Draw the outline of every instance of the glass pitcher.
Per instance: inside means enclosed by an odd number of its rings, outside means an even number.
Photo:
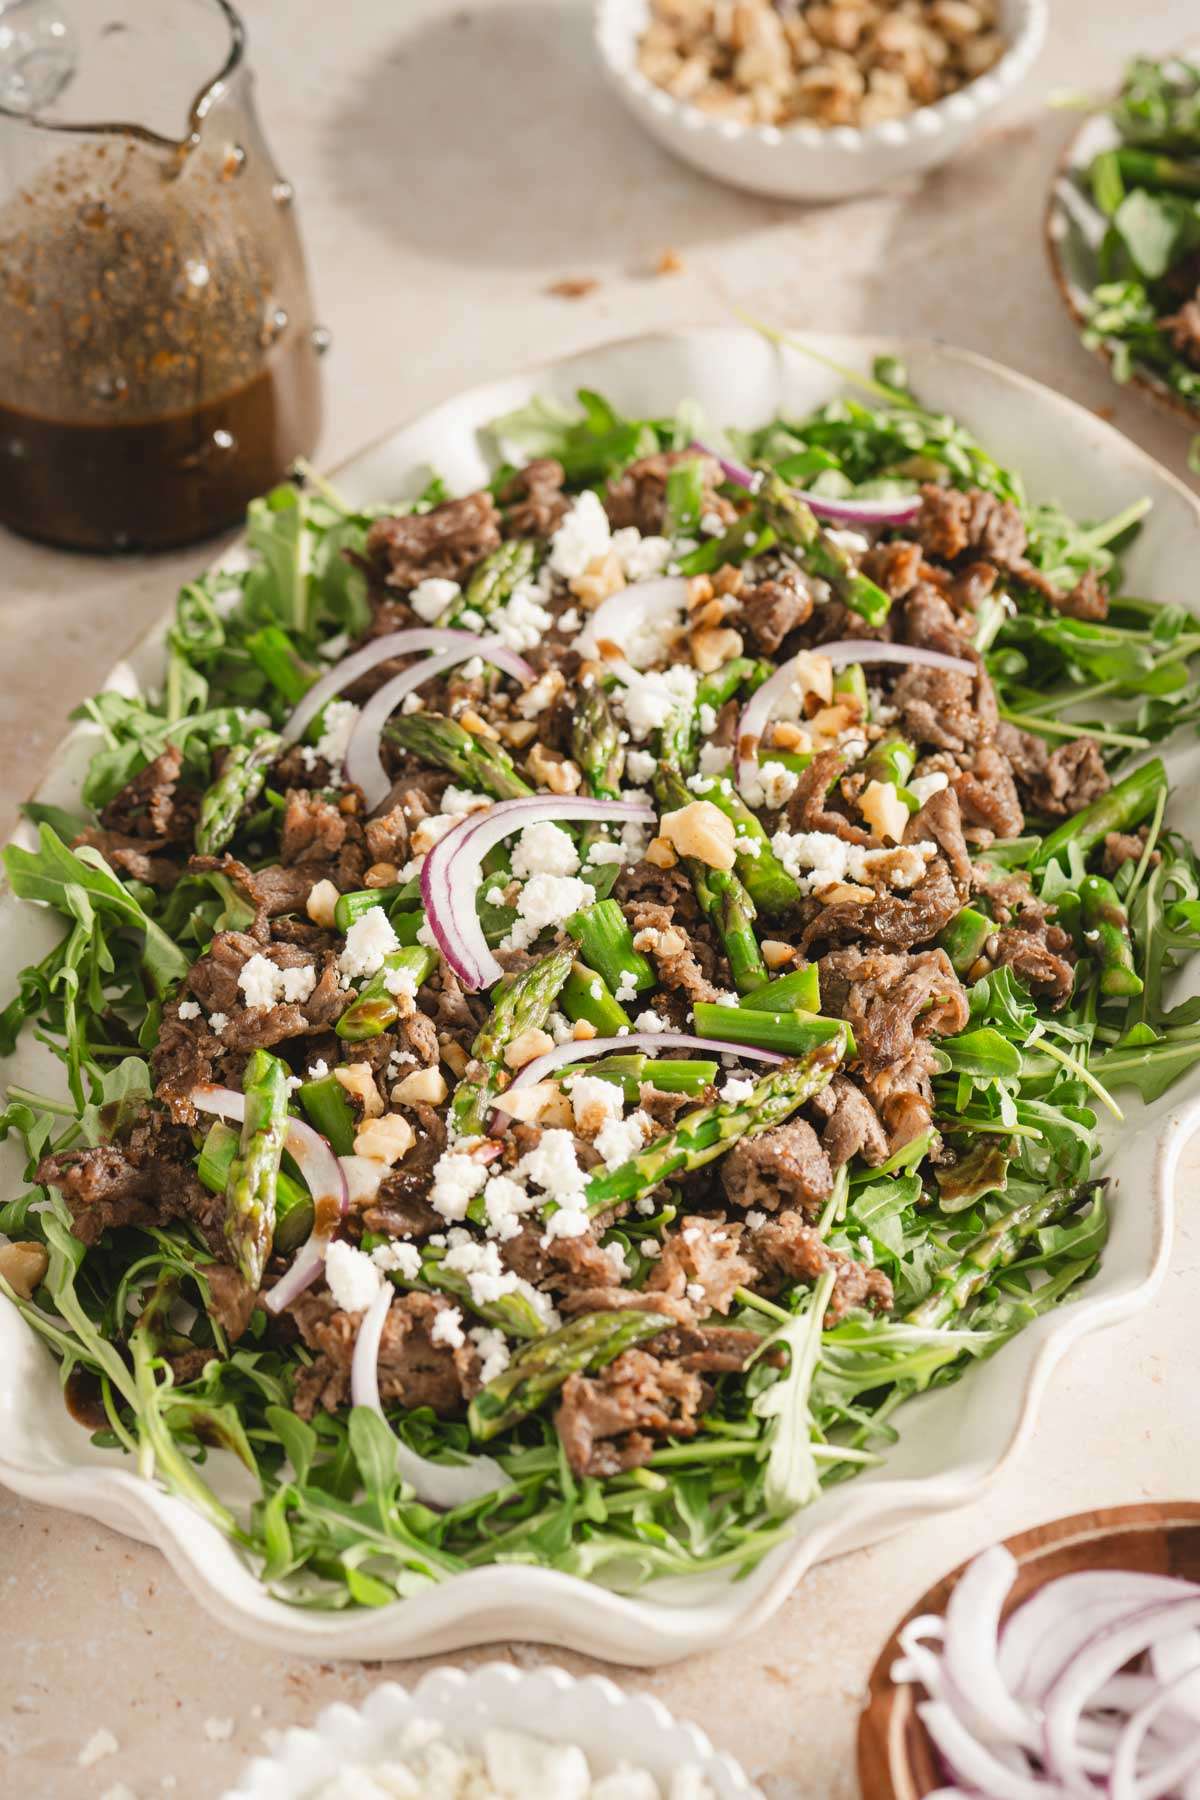
[[[315,325],[290,185],[278,173],[257,122],[241,21],[226,0],[118,0],[102,9],[92,0],[0,0],[0,523],[43,541],[92,550],[165,547],[194,541],[238,521],[248,501],[280,479],[294,458],[314,449],[321,417],[318,359],[326,337]]]

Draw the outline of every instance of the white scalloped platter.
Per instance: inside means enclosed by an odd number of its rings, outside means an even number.
[[[1026,1440],[1053,1368],[1070,1345],[1089,1332],[1123,1319],[1150,1300],[1164,1273],[1170,1249],[1175,1172],[1186,1137],[1200,1120],[1200,1073],[1149,1108],[1130,1096],[1125,1127],[1105,1145],[1114,1217],[1101,1271],[1072,1302],[1041,1319],[959,1382],[911,1401],[898,1417],[902,1435],[883,1467],[828,1493],[795,1519],[795,1533],[741,1582],[716,1576],[661,1581],[631,1598],[553,1571],[513,1566],[476,1569],[387,1608],[335,1613],[296,1610],[269,1593],[234,1548],[187,1504],[142,1479],[119,1453],[96,1451],[62,1406],[56,1364],[11,1307],[0,1307],[0,1481],[36,1500],[75,1511],[159,1546],[196,1597],[224,1624],[267,1646],[322,1657],[388,1658],[437,1654],[480,1643],[525,1639],[564,1646],[627,1664],[650,1666],[729,1641],[762,1625],[820,1559],[879,1540],[910,1521],[975,1500]],[[431,463],[461,492],[488,474],[478,428],[540,391],[569,402],[580,385],[601,390],[628,413],[664,413],[690,396],[716,424],[755,426],[779,411],[801,416],[844,385],[825,365],[740,329],[711,329],[625,340],[474,389],[436,408],[355,457],[337,473],[341,488],[362,502],[395,499],[417,492]],[[1186,603],[1200,558],[1200,506],[1182,485],[1098,418],[1066,399],[979,356],[932,343],[814,335],[810,348],[863,372],[881,352],[901,356],[924,403],[957,414],[1000,459],[1021,469],[1032,498],[1056,499],[1079,517],[1103,519],[1144,495],[1154,502],[1150,520],[1127,563],[1130,591]],[[53,943],[58,926],[5,894],[0,896],[0,995],[8,996],[19,970]],[[1200,817],[1200,747],[1193,736],[1167,751],[1175,791],[1169,815],[1179,822]],[[73,801],[88,751],[87,733],[77,732],[64,745],[39,795],[60,804]],[[162,671],[161,629],[108,679],[158,684]],[[57,1074],[47,1054],[31,1044],[9,1065],[7,1079],[43,1089]],[[0,1194],[19,1192],[20,1156],[11,1144],[0,1149]],[[247,1497],[235,1473],[221,1489],[230,1500]]]
[[[390,1682],[375,1689],[360,1709],[338,1703],[322,1711],[312,1728],[292,1728],[272,1756],[255,1759],[223,1800],[297,1800],[351,1765],[379,1760],[404,1726],[415,1720],[435,1720],[462,1748],[476,1748],[481,1732],[494,1726],[528,1733],[551,1743],[576,1746],[585,1752],[595,1779],[614,1772],[620,1763],[647,1771],[665,1788],[681,1765],[693,1765],[718,1800],[763,1800],[761,1793],[728,1754],[715,1752],[705,1733],[691,1723],[678,1721],[647,1693],[627,1695],[602,1676],[576,1679],[554,1666],[525,1674],[506,1663],[492,1663],[468,1672],[443,1666],[428,1673],[412,1691]]]

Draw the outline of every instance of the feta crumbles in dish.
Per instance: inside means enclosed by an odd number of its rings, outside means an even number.
[[[417,1718],[404,1727],[385,1753],[351,1765],[312,1791],[311,1800],[715,1800],[714,1791],[696,1765],[683,1764],[661,1785],[650,1772],[621,1763],[611,1773],[595,1775],[583,1750],[574,1745],[549,1742],[524,1732],[494,1727],[483,1730],[477,1747],[468,1747],[434,1720]]]
[[[884,1458],[910,1395],[955,1378],[1088,1277],[1104,1244],[1108,1201],[1093,1173],[1098,1121],[1123,1081],[1155,1095],[1200,1055],[1200,1029],[1171,1012],[1165,974],[1192,949],[1195,854],[1164,822],[1166,776],[1149,743],[1189,717],[1182,610],[1124,598],[1115,554],[1141,513],[1081,528],[909,394],[892,364],[863,396],[705,447],[696,417],[627,419],[594,393],[575,411],[539,401],[495,425],[506,458],[488,487],[454,497],[438,481],[413,505],[355,514],[329,490],[285,489],[255,529],[280,534],[219,610],[202,582],[184,589],[164,703],[101,695],[106,731],[75,816],[46,816],[37,849],[6,852],[11,889],[64,915],[64,944],[23,978],[2,1030],[36,1029],[61,1055],[70,1099],[15,1094],[6,1121],[29,1147],[28,1188],[0,1212],[3,1292],[58,1354],[99,1381],[113,1439],[243,1545],[275,1592],[309,1605],[379,1605],[488,1561],[542,1565],[616,1585],[750,1568],[825,1488]],[[196,1443],[232,1445],[262,1502],[235,1514],[210,1489]],[[1083,731],[1068,716],[1102,676],[1121,716]],[[1157,658],[1171,667],[1144,711],[1136,684]]]

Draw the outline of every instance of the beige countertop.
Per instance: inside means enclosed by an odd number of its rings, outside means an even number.
[[[1051,41],[1031,83],[996,127],[953,165],[913,188],[820,210],[758,200],[707,183],[645,141],[604,86],[590,57],[586,7],[569,0],[339,0],[246,0],[267,135],[296,188],[322,316],[332,330],[324,466],[453,390],[527,362],[640,330],[723,320],[732,301],[792,326],[936,335],[991,354],[1100,410],[1184,478],[1187,431],[1110,386],[1061,315],[1041,254],[1039,209],[1070,119],[1043,106],[1053,89],[1102,87],[1133,49],[1168,50],[1195,24],[1192,0],[1154,0],[1130,13],[1083,0],[1051,0]],[[650,1690],[741,1758],[772,1800],[852,1800],[854,1723],[867,1670],[893,1621],[944,1568],[999,1535],[1084,1507],[1195,1494],[1194,1323],[1200,1235],[1187,1181],[1171,1275],[1148,1314],[1081,1345],[1054,1376],[1034,1437],[978,1505],[816,1570],[775,1620],[749,1642],[658,1671],[610,1670],[620,1683]],[[0,1495],[0,1791],[37,1800],[96,1800],[120,1782],[122,1800],[170,1793],[193,1800],[216,1796],[267,1731],[305,1720],[332,1699],[359,1700],[386,1674],[406,1681],[427,1665],[319,1665],[265,1652],[227,1634],[198,1609],[159,1555],[91,1523]],[[0,827],[42,772],[70,709],[163,609],[197,556],[104,561],[58,555],[0,535]],[[517,1645],[460,1657],[467,1664],[496,1654],[587,1670],[589,1659]],[[80,1748],[103,1725],[119,1740],[116,1754],[80,1768]],[[550,283],[584,275],[599,285],[578,301],[551,296]],[[679,274],[653,274],[668,247],[683,261]]]

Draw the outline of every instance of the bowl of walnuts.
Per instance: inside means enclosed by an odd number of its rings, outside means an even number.
[[[596,0],[596,41],[603,63],[627,105],[659,142],[705,173],[734,185],[782,199],[836,200],[875,189],[946,161],[1026,77],[1041,47],[1047,25],[1047,0]]]

